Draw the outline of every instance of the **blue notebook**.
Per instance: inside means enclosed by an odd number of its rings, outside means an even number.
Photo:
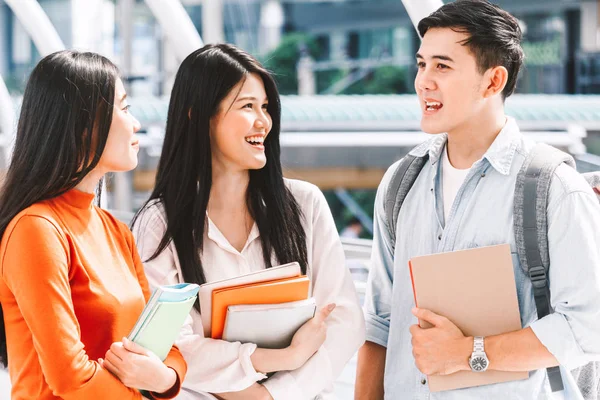
[[[132,341],[153,352],[162,360],[166,358],[176,339],[184,322],[196,300],[199,289],[199,284],[181,284],[161,286],[155,289],[128,337]]]

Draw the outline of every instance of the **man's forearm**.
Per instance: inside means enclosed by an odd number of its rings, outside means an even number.
[[[357,369],[355,384],[355,400],[379,400],[384,398],[384,377],[386,354],[386,348],[371,342],[367,341],[359,350],[358,356]]]
[[[557,360],[539,340],[531,328],[526,328],[521,330],[485,338],[485,350],[490,362],[489,368],[494,370],[519,372],[520,371],[531,371],[556,366],[559,364]]]

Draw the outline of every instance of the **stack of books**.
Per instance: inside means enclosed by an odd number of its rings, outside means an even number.
[[[178,336],[184,322],[196,300],[200,285],[183,283],[181,284],[161,286],[155,289],[149,300],[128,337],[132,341],[151,351],[164,361]]]
[[[309,297],[310,283],[308,277],[302,275],[299,264],[295,262],[228,279],[208,283],[201,286],[199,292],[201,315],[205,337],[233,342],[254,343],[263,348],[285,348],[289,345],[296,331],[315,314],[316,306],[314,299]]]

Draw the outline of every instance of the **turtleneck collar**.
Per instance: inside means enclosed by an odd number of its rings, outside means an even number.
[[[83,209],[88,209],[92,207],[95,198],[95,194],[83,192],[79,190],[75,189],[72,189],[58,197],[68,204],[76,208]]]

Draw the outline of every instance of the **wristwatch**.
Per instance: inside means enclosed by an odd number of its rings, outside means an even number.
[[[489,365],[489,361],[486,354],[484,350],[484,338],[479,336],[474,338],[474,345],[473,352],[469,360],[469,364],[473,372],[483,372],[487,370]]]

